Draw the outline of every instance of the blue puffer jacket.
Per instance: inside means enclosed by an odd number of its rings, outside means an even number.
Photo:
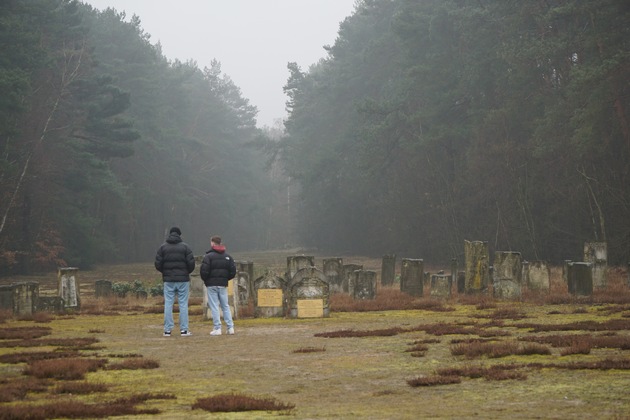
[[[229,280],[234,278],[236,274],[236,266],[232,257],[225,252],[225,247],[221,245],[213,246],[211,250],[206,253],[202,262],[200,270],[200,275],[206,286],[220,286],[227,287]]]
[[[187,282],[191,280],[189,274],[195,269],[195,261],[193,252],[189,246],[181,238],[176,232],[171,232],[166,242],[161,245],[156,254],[155,262],[155,266],[158,271],[162,273],[163,282]]]

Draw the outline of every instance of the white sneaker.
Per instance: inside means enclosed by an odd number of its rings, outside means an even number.
[[[218,329],[211,331],[210,335],[213,336],[218,336],[222,334],[222,333],[221,329]]]
[[[227,332],[230,335],[234,335],[235,333],[234,328],[229,328]]]

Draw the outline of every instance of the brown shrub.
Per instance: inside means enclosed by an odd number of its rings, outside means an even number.
[[[32,320],[37,323],[47,323],[51,322],[54,318],[55,317],[50,314],[45,312],[37,312],[33,314]]]
[[[446,385],[453,384],[457,384],[461,383],[461,378],[458,376],[451,376],[433,375],[435,376],[420,377],[413,379],[407,380],[408,384],[413,387],[428,386]]]
[[[292,351],[294,352],[292,353],[310,353],[321,352],[325,352],[325,347],[318,348],[316,347],[302,347]]]
[[[404,351],[409,352],[425,352],[428,350],[428,346],[425,344],[417,344],[406,350]]]
[[[8,320],[13,318],[13,314],[12,310],[0,310],[0,323],[5,323],[7,319]]]
[[[88,333],[105,333],[105,330],[101,329],[92,329],[88,330]]]
[[[39,419],[62,418],[103,418],[113,416],[132,415],[151,414],[155,415],[161,413],[156,409],[136,409],[133,405],[123,404],[116,402],[111,402],[95,404],[87,404],[75,401],[62,401],[64,400],[44,405],[17,405],[4,407],[0,414],[0,419]]]
[[[39,338],[43,336],[49,335],[52,333],[52,329],[49,327],[38,327],[20,327],[0,328],[0,340],[17,340],[15,339],[25,340]]]
[[[296,405],[290,404],[282,403],[272,398],[264,398],[254,397],[233,393],[228,393],[206,398],[200,398],[192,405],[192,409],[200,409],[211,412],[232,412],[255,411],[289,411],[294,409]]]
[[[448,324],[444,323],[438,323],[432,324],[420,325],[416,327],[412,328],[412,331],[423,331],[429,334],[437,336],[458,334],[465,335],[477,334],[479,331],[479,329],[475,327],[467,327],[459,325]]]
[[[583,341],[579,342],[576,342],[568,347],[561,350],[560,355],[564,356],[576,354],[590,354],[592,346],[590,341]]]
[[[510,371],[494,369],[489,369],[484,377],[487,381],[495,380],[493,381],[512,380],[527,380],[527,375],[521,372],[515,371]]]
[[[461,368],[448,368],[438,369],[437,374],[445,376],[458,376],[467,377],[472,379],[481,378],[488,380],[499,380],[516,379],[521,380],[526,379],[526,375],[515,370],[522,368],[524,366],[517,364],[502,364],[500,365],[495,365],[488,368],[480,366],[469,366]]]
[[[424,357],[426,354],[426,352],[422,351],[419,351],[415,352],[411,352],[410,355],[412,357]]]
[[[159,363],[157,360],[149,359],[135,358],[130,359],[126,359],[119,363],[107,365],[107,370],[126,370],[149,369],[154,369],[159,367]]]
[[[45,346],[70,347],[79,350],[85,349],[90,350],[98,349],[97,347],[93,347],[92,344],[100,342],[97,338],[91,337],[87,337],[85,338],[67,338],[45,339],[32,339],[4,342],[0,342],[0,347],[40,347]]]
[[[630,319],[612,319],[602,322],[590,321],[584,321],[565,324],[559,324],[555,325],[549,324],[539,324],[529,323],[515,324],[514,326],[518,328],[525,328],[532,329],[532,332],[566,331],[580,330],[591,331],[611,331],[630,330]]]
[[[107,359],[66,358],[62,359],[38,360],[30,362],[27,368],[25,369],[24,374],[38,378],[52,378],[60,380],[73,380],[84,379],[86,372],[93,372],[106,365]]]
[[[413,341],[410,345],[421,344],[431,344],[440,343],[441,341],[441,340],[433,338],[429,338],[431,339],[421,339]]]
[[[315,337],[332,338],[364,337],[377,336],[383,337],[384,336],[393,336],[406,331],[405,329],[397,327],[392,328],[375,330],[351,330],[353,329],[345,330],[341,330],[330,332],[318,333],[314,334]]]
[[[71,381],[58,384],[52,391],[53,393],[58,394],[67,394],[84,395],[101,392],[108,392],[109,386],[105,384],[99,383],[90,383],[86,381]]]
[[[75,358],[80,357],[79,351],[52,351],[50,352],[29,352],[11,353],[0,355],[0,363],[8,363],[12,364],[21,363],[29,363],[38,360],[44,360],[66,358]]]
[[[12,380],[3,380],[0,384],[0,402],[9,402],[23,399],[28,392],[42,392],[46,391],[50,381],[29,377],[27,378],[19,378]]]
[[[492,358],[498,358],[513,355],[551,354],[550,350],[544,346],[536,344],[532,344],[520,346],[515,342],[509,341],[505,342],[495,342],[491,343],[485,342],[474,342],[457,344],[451,347],[451,354],[457,356],[463,355],[468,358],[475,358],[485,356]]]
[[[511,308],[501,308],[496,310],[491,314],[487,316],[488,318],[502,320],[506,319],[517,320],[527,318],[527,316],[519,310]]]

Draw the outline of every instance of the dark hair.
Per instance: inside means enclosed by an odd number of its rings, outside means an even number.
[[[221,244],[222,239],[221,238],[220,236],[216,235],[215,235],[211,237],[211,242],[212,242],[218,245]]]
[[[172,227],[169,232],[170,233],[174,233],[174,232],[178,234],[179,235],[181,235],[181,231],[179,227]]]

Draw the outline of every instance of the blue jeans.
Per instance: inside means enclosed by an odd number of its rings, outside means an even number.
[[[177,291],[177,296],[179,308],[179,323],[180,331],[188,331],[188,308],[189,286],[189,282],[164,282],[164,297],[165,301],[164,306],[164,331],[170,331],[174,328],[173,309],[175,294]]]
[[[228,329],[234,327],[234,326],[228,302],[228,291],[227,287],[217,286],[208,286],[207,288],[208,302],[211,310],[213,322],[213,329],[217,330],[221,330],[221,322],[219,310],[219,306],[223,313],[223,317]]]

